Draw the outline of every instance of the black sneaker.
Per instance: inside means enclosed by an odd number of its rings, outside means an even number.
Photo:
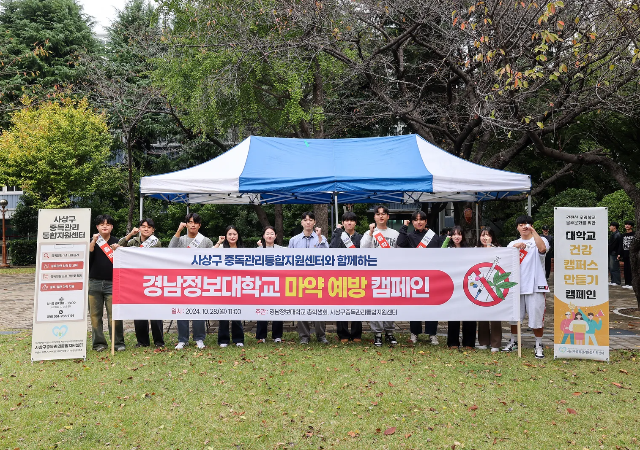
[[[512,342],[509,342],[503,349],[502,347],[502,352],[511,352],[515,350],[517,350],[518,346],[516,341]]]
[[[374,337],[374,345],[377,347],[381,347],[382,345],[382,337],[380,334],[376,334]]]
[[[398,343],[394,335],[390,333],[387,333],[385,337],[387,342],[391,345],[397,345]]]

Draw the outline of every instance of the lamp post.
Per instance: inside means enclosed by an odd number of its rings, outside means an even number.
[[[10,266],[7,262],[6,241],[5,234],[5,214],[6,206],[8,205],[8,201],[5,199],[0,199],[0,206],[2,209],[2,264],[0,264],[0,268],[7,268]]]

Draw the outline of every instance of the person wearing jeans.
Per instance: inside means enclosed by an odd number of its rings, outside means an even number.
[[[196,213],[190,213],[185,216],[185,221],[180,224],[178,229],[169,244],[169,248],[212,248],[213,244],[211,240],[205,237],[199,232],[202,222],[201,217]],[[205,324],[205,320],[192,320],[193,335],[193,339],[200,350],[205,348],[204,342],[206,335]],[[175,348],[177,351],[183,349],[189,342],[189,320],[177,320],[178,334],[178,343]],[[186,228],[188,233],[184,236],[181,236],[181,231]]]

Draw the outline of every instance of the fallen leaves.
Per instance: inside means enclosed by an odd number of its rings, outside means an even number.
[[[567,408],[567,413],[570,414],[576,414],[576,415],[578,414],[576,410],[572,408]]]
[[[468,411],[474,411],[478,409],[478,406],[474,404],[475,405],[470,406],[468,409]]]
[[[396,430],[396,427],[389,427],[391,428],[387,428],[384,432],[384,435],[391,435],[395,434]]]

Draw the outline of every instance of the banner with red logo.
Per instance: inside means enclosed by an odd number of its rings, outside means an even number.
[[[116,249],[114,261],[113,314],[117,320],[144,319],[332,320],[472,320],[519,320],[519,253],[513,248],[430,249],[418,251],[412,249],[283,249],[273,252],[262,249],[210,249],[124,248]]]

